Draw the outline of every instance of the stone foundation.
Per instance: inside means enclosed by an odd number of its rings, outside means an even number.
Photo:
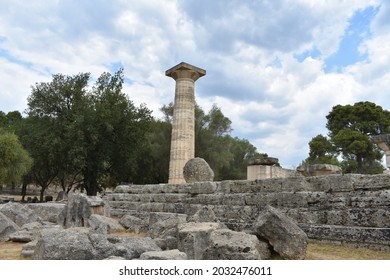
[[[191,184],[175,185],[170,184],[154,185],[126,185],[118,186],[113,193],[107,194],[106,198],[111,208],[111,215],[120,217],[128,213],[136,213],[165,212],[193,215],[204,206],[211,208],[220,222],[224,223],[230,228],[236,230],[250,230],[255,219],[260,211],[267,205],[275,207],[295,220],[308,235],[312,239],[342,243],[346,242],[361,247],[370,247],[390,251],[390,175],[365,175],[349,174],[347,175],[334,175],[314,177],[301,177],[281,178],[247,181],[200,182]]]

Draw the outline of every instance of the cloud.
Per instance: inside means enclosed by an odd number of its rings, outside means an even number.
[[[145,103],[157,117],[161,116],[160,107],[174,100],[175,80],[165,76],[165,71],[180,62],[184,61],[207,70],[207,74],[196,82],[196,100],[206,112],[215,102],[232,121],[233,135],[249,139],[260,151],[279,158],[283,166],[297,166],[308,154],[308,141],[319,133],[326,134],[325,117],[335,104],[352,104],[357,101],[370,100],[390,110],[388,95],[390,88],[389,67],[390,63],[389,4],[385,1],[376,0],[354,1],[299,0],[283,1],[231,1],[213,0],[159,1],[155,0],[141,1],[46,1],[32,0],[3,4],[0,13],[0,102],[2,111],[26,109],[26,98],[30,92],[30,86],[36,82],[49,81],[52,74],[59,73],[71,75],[81,72],[89,72],[95,78],[105,71],[113,72],[124,66],[126,81],[124,90],[137,105]],[[364,28],[360,27],[357,15],[365,16],[369,10],[376,12],[364,22]],[[346,63],[341,62],[352,49],[356,55]],[[357,38],[352,46],[344,43]],[[327,67],[331,58],[335,67]]]

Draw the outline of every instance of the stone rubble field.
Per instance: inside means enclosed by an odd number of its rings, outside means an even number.
[[[191,216],[183,214],[158,212],[131,214],[124,215],[119,219],[109,218],[109,209],[104,200],[97,197],[89,197],[83,194],[73,194],[66,203],[49,203],[29,205],[11,202],[0,205],[0,242],[11,241],[24,243],[21,253],[22,257],[38,260],[76,260],[129,259],[180,260],[186,259],[203,260],[262,260],[277,256],[283,259],[305,259],[308,241],[306,235],[292,219],[270,206],[266,207],[258,216],[251,230],[235,231],[228,229],[226,225],[218,221],[212,209],[206,206]],[[131,237],[112,234],[120,232],[142,233],[146,237]]]

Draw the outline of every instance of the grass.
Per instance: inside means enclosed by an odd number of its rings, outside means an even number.
[[[14,242],[8,241],[10,242],[1,242],[0,245],[0,260],[26,260],[27,258],[22,257],[20,253],[21,253],[22,247],[25,244],[23,243],[18,242]]]
[[[343,245],[325,244],[312,241],[308,244],[306,260],[390,260],[390,252],[380,251],[361,248],[351,248]]]
[[[326,244],[314,242],[310,242],[308,246],[307,251],[306,260],[390,260],[390,252],[379,251],[367,249],[357,248],[351,248],[341,245]],[[23,258],[20,254],[22,247],[25,243],[11,242],[2,242],[0,245],[0,260],[27,260],[27,258]],[[116,236],[129,237],[144,237],[144,234],[137,234],[125,232],[112,234]]]

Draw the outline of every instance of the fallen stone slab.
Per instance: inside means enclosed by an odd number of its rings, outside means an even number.
[[[57,223],[58,219],[59,216],[64,209],[66,204],[62,203],[34,203],[32,204],[28,204],[28,207],[39,217],[41,221],[47,221],[53,223]]]
[[[106,234],[123,231],[125,230],[123,226],[116,220],[112,218],[100,215],[99,215],[94,214],[89,217],[88,222],[90,228],[94,231],[102,234]]]
[[[149,224],[148,235],[152,238],[163,238],[167,236],[177,236],[177,225],[182,223],[186,223],[187,215],[183,214],[171,213],[159,212],[150,213]]]
[[[262,260],[269,259],[271,255],[269,244],[261,241],[254,235],[243,232],[238,232],[227,229],[220,229],[212,232],[209,239],[209,244],[203,255],[203,259],[208,260]]]
[[[19,226],[39,220],[39,218],[27,205],[23,205],[19,203],[12,202],[8,202],[10,203],[0,205],[0,212],[2,213]]]
[[[204,206],[199,210],[192,216],[188,217],[188,222],[199,222],[197,223],[204,222],[218,222],[218,219],[215,214],[211,206]]]
[[[73,194],[69,196],[68,201],[63,210],[58,217],[58,223],[66,228],[75,227],[89,227],[89,219],[91,215],[95,214],[105,216],[108,212],[105,201],[102,198],[94,196],[88,196],[84,194]]]
[[[186,254],[183,252],[178,251],[180,250],[175,249],[174,250],[160,251],[154,251],[144,252],[140,257],[141,260],[186,260],[188,259]]]
[[[124,228],[131,232],[132,232],[136,233],[147,232],[149,222],[144,219],[139,218],[128,214],[127,214],[123,216],[122,217],[119,222]]]
[[[267,206],[264,211],[262,211],[256,219],[254,225],[254,232],[261,237],[267,240],[276,252],[285,259],[296,259],[300,260],[305,259],[308,239],[304,231],[290,218],[271,206]]]
[[[209,238],[212,232],[218,229],[223,229],[227,227],[221,223],[195,223],[186,223],[177,225],[178,231],[178,250],[186,253],[189,259],[199,260],[203,259],[203,253],[208,246]]]
[[[7,216],[0,212],[0,242],[7,241],[9,240],[10,236],[11,235],[19,230],[19,226],[16,224],[10,219]]]
[[[123,257],[128,260],[133,259],[139,258],[142,253],[149,251],[161,251],[161,249],[152,238],[148,237],[143,238],[127,237],[121,237],[109,236],[107,239],[109,242],[115,244],[116,253],[111,255]]]
[[[95,259],[95,252],[88,235],[90,229],[84,228],[71,228],[67,229],[47,229],[41,231],[41,236],[38,240],[33,255],[33,259],[38,260],[91,260]]]
[[[39,230],[43,228],[42,224],[38,222],[31,222],[33,223],[24,224],[19,230],[15,232],[10,235],[9,239],[14,242],[22,242],[26,243],[31,241],[35,239],[39,234]]]
[[[34,254],[35,249],[37,244],[37,240],[33,240],[33,241],[27,243],[22,246],[21,256],[27,258],[32,258]]]

